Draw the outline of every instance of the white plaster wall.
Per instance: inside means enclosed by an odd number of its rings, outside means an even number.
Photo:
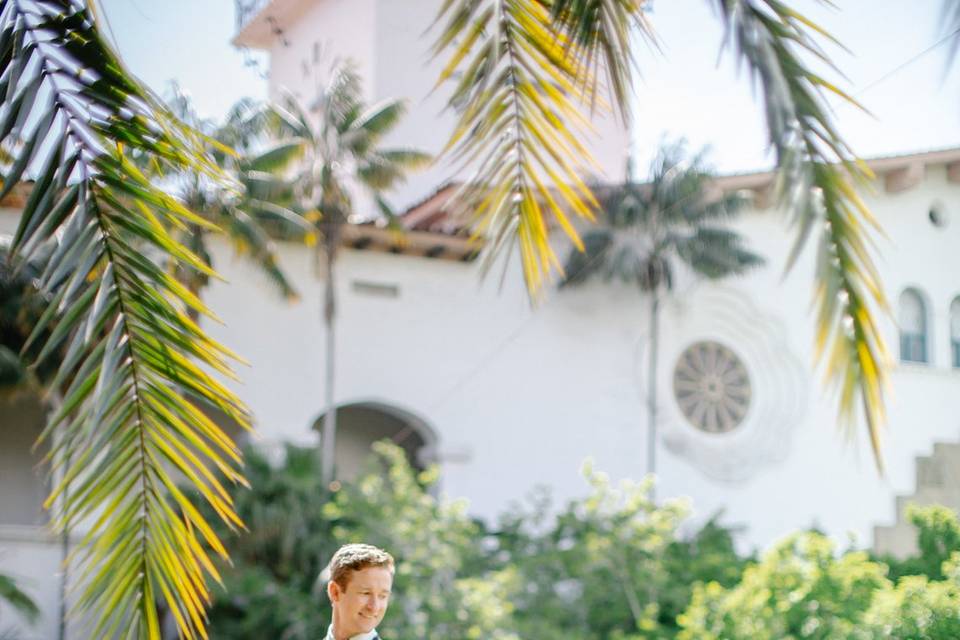
[[[337,402],[371,398],[398,405],[423,418],[438,433],[445,492],[470,499],[474,513],[490,518],[538,484],[550,485],[560,499],[584,492],[577,468],[588,455],[615,477],[644,474],[646,427],[642,352],[646,330],[646,303],[627,287],[597,285],[554,293],[534,312],[527,303],[515,260],[499,294],[496,276],[481,285],[475,265],[369,252],[343,251],[338,280],[340,303]],[[881,194],[869,200],[890,239],[881,241],[880,270],[892,301],[904,285],[917,285],[934,301],[936,354],[933,366],[901,366],[894,372],[884,450],[888,476],[878,478],[861,424],[848,435],[836,427],[836,403],[812,371],[812,316],[810,310],[813,244],[793,272],[782,278],[783,261],[793,239],[782,216],[775,211],[750,212],[737,225],[770,261],[769,267],[719,288],[680,282],[676,301],[666,305],[660,379],[661,420],[670,419],[672,355],[702,335],[686,333],[702,295],[727,290],[742,297],[783,331],[784,357],[801,363],[797,385],[808,393],[800,421],[783,439],[778,463],[760,467],[749,480],[733,484],[712,479],[685,458],[661,447],[659,453],[660,497],[691,495],[698,518],[725,508],[725,520],[747,525],[747,544],[766,544],[790,530],[815,524],[842,538],[851,531],[866,545],[871,525],[893,519],[894,495],[913,491],[914,456],[929,453],[935,440],[960,440],[960,372],[948,370],[947,315],[950,300],[960,291],[960,257],[952,250],[960,234],[960,220],[942,231],[931,226],[925,215],[934,198],[956,207],[960,190],[935,169],[924,187],[896,196]],[[262,276],[221,249],[217,263],[235,285],[212,287],[207,298],[228,324],[213,332],[251,360],[241,392],[256,413],[263,439],[314,440],[308,426],[322,410],[323,333],[319,321],[319,292],[305,248],[287,246],[282,259],[301,289],[304,301],[292,307],[265,303],[266,283]],[[355,278],[399,286],[399,298],[378,298],[354,293],[349,286]],[[891,349],[896,356],[896,333],[892,321],[883,321]]]

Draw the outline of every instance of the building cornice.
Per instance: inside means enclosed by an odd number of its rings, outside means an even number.
[[[310,6],[311,0],[236,0],[237,8],[237,32],[231,42],[235,46],[261,50],[269,49],[277,38],[283,38],[285,30]]]

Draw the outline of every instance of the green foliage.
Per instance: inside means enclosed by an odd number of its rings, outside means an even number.
[[[718,514],[706,522],[702,528],[689,538],[674,540],[667,548],[663,558],[664,570],[669,577],[663,590],[659,595],[659,624],[665,629],[677,631],[677,617],[682,614],[691,601],[695,585],[714,583],[726,588],[731,588],[739,582],[747,565],[753,558],[740,556],[734,545],[733,530],[718,523]]]
[[[852,636],[855,640],[954,640],[960,637],[960,584],[955,577],[951,580],[938,582],[929,580],[925,575],[902,577],[895,587],[884,588],[875,595],[872,606],[864,617],[862,625]],[[960,561],[960,554],[956,554],[952,562],[945,563],[944,570],[955,569]]]
[[[942,506],[911,510],[909,515],[918,528],[919,556],[894,562],[888,579],[886,566],[870,559],[865,553],[852,551],[838,556],[829,540],[817,532],[794,535],[765,555],[759,563],[746,569],[739,584],[731,588],[713,582],[696,586],[689,608],[678,618],[682,630],[677,637],[681,640],[718,640],[728,638],[774,639],[803,638],[874,640],[886,639],[941,640],[960,638],[960,553],[957,548],[959,526],[956,514]]]
[[[901,559],[893,557],[885,557],[881,559],[889,565],[891,578],[896,579],[903,576],[916,575],[925,576],[933,580],[944,579],[942,571],[944,564],[955,553],[960,551],[960,523],[955,512],[948,508],[940,506],[920,507],[911,504],[907,510],[907,518],[918,530],[917,540],[918,554]]]
[[[281,464],[272,464],[256,449],[246,452],[251,490],[233,490],[237,513],[251,526],[248,534],[224,535],[234,564],[221,566],[226,590],[218,590],[210,615],[211,637],[227,640],[257,637],[311,640],[324,635],[331,615],[320,573],[333,551],[343,543],[363,541],[387,548],[397,559],[394,598],[379,631],[390,640],[561,638],[568,640],[778,640],[806,638],[818,640],[942,640],[960,638],[960,551],[953,551],[958,517],[942,507],[911,511],[920,529],[922,554],[913,564],[930,572],[891,580],[885,565],[856,550],[839,554],[831,541],[817,531],[793,535],[755,561],[736,552],[732,531],[713,518],[687,538],[679,534],[688,509],[683,502],[652,503],[649,482],[614,482],[588,464],[583,469],[589,492],[556,510],[544,490],[534,494],[527,505],[513,507],[490,529],[468,517],[465,503],[435,497],[436,469],[416,473],[399,447],[379,442],[363,476],[329,493],[321,486],[317,451],[288,446]]]
[[[687,511],[683,502],[669,502],[658,507],[649,497],[650,484],[625,481],[617,486],[587,463],[583,473],[591,492],[586,497],[572,501],[557,514],[551,512],[549,500],[543,493],[534,498],[531,511],[516,509],[501,519],[496,557],[516,568],[523,585],[514,598],[518,631],[521,638],[560,637],[587,640],[638,637],[650,638],[670,637],[673,620],[669,612],[685,608],[691,583],[681,581],[700,575],[736,580],[740,562],[729,546],[729,556],[725,550],[730,534],[714,524],[690,541],[678,541],[677,530]],[[690,550],[699,546],[712,547],[716,553],[702,556],[715,566],[701,565],[701,557]]]
[[[32,373],[28,370],[28,366],[40,352],[39,345],[34,345],[28,353],[20,355],[24,346],[49,303],[48,296],[44,296],[35,283],[43,268],[43,257],[29,261],[11,258],[9,250],[9,238],[0,235],[0,394],[30,384],[50,379],[56,370],[57,362],[46,362],[41,369]]]
[[[323,514],[324,494],[316,451],[287,445],[282,465],[274,467],[263,453],[254,448],[245,450],[246,470],[251,489],[234,491],[237,513],[248,526],[249,533],[237,534],[224,529],[218,532],[227,542],[233,564],[222,568],[225,588],[218,590],[210,613],[210,630],[213,637],[237,640],[254,637],[270,637],[309,640],[324,636],[329,619],[327,612],[319,606],[315,583],[325,561],[334,551],[330,523]]]
[[[280,637],[298,640],[322,635],[330,618],[324,587],[317,575],[338,545],[362,540],[388,549],[398,559],[393,603],[380,629],[385,637],[401,640],[454,638],[499,639],[557,637],[580,639],[672,637],[674,613],[685,608],[694,580],[714,578],[735,583],[744,562],[734,554],[730,532],[712,521],[690,540],[678,540],[677,529],[686,512],[682,502],[657,507],[648,498],[648,483],[612,484],[607,477],[588,466],[584,471],[591,492],[555,514],[542,494],[529,512],[517,509],[504,516],[498,529],[490,532],[467,516],[464,502],[439,499],[433,494],[437,471],[415,472],[397,446],[377,444],[366,475],[343,486],[325,503],[315,450],[287,447],[283,464],[273,467],[255,449],[246,453],[252,489],[235,492],[237,512],[250,526],[250,533],[226,538],[234,566],[222,568],[227,591],[218,591],[211,614],[211,633],[218,638]]]
[[[237,512],[251,525],[249,533],[226,538],[234,566],[222,568],[226,590],[217,592],[210,623],[211,637],[240,640],[257,636],[302,640],[324,637],[331,613],[319,573],[340,544],[360,540],[385,547],[397,558],[397,572],[390,612],[380,628],[385,637],[397,640],[447,638],[515,640],[508,627],[511,608],[507,595],[513,591],[516,580],[514,571],[481,572],[481,551],[476,544],[479,526],[466,516],[464,503],[439,500],[427,490],[437,475],[432,471],[417,476],[398,447],[379,443],[366,476],[341,488],[328,502],[321,483],[317,451],[288,446],[282,465],[274,467],[256,450],[247,452],[252,489],[236,491]]]
[[[23,591],[19,587],[15,581],[9,576],[0,573],[0,601],[5,603],[24,617],[31,624],[35,622],[39,616],[39,610],[33,600]]]
[[[807,638],[818,639],[849,638],[861,623],[876,591],[889,586],[884,565],[869,560],[865,553],[855,552],[836,557],[833,542],[818,533],[802,533],[790,537],[765,554],[759,563],[746,569],[739,584],[729,590],[716,583],[696,586],[689,609],[678,619],[682,630],[677,637],[682,640],[718,640],[728,638],[749,638],[759,640],[781,640],[787,638]]]

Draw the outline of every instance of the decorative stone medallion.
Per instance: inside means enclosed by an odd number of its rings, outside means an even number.
[[[674,398],[687,421],[696,428],[708,433],[728,433],[741,425],[750,407],[751,399],[751,384],[749,375],[741,359],[729,348],[715,341],[699,341],[686,348],[676,362],[673,377]]]
[[[790,455],[792,435],[804,417],[812,377],[792,350],[785,323],[766,300],[757,300],[747,291],[706,282],[689,288],[674,297],[664,310],[659,388],[665,392],[657,418],[660,439],[666,449],[712,479],[726,483],[743,483],[757,476],[762,468],[774,466]]]

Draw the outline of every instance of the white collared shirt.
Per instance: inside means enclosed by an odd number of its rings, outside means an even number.
[[[376,628],[370,632],[353,636],[348,640],[375,640],[379,637],[377,633]],[[325,636],[325,640],[335,640],[335,638],[332,625],[329,625],[327,635]]]

